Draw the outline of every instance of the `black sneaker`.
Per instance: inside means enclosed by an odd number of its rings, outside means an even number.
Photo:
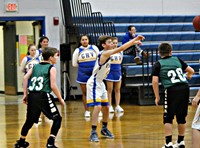
[[[106,128],[102,128],[101,132],[101,136],[102,135],[108,138],[112,138],[110,139],[114,138],[114,135]]]
[[[47,143],[46,148],[59,148],[53,144],[52,145]]]
[[[90,137],[90,141],[93,142],[99,142],[98,136],[96,132],[97,131],[92,131]]]
[[[136,56],[134,59],[136,64],[139,65],[143,64],[142,63],[141,60],[139,56]]]
[[[15,148],[27,148],[29,145],[29,143],[25,141],[26,142],[23,142],[19,140],[17,140],[15,146],[14,144]]]

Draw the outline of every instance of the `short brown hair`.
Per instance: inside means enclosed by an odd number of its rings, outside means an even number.
[[[173,48],[171,44],[167,43],[161,43],[158,48],[159,52],[160,55],[163,56],[168,56],[172,50]]]
[[[105,44],[108,39],[111,39],[112,41],[112,37],[111,36],[103,35],[104,36],[100,36],[98,40],[100,48],[101,46],[102,48],[102,44]]]
[[[54,56],[58,51],[56,48],[50,47],[46,47],[42,50],[42,54],[43,60],[49,60],[49,58]]]

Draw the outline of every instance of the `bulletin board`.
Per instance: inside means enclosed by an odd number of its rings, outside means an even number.
[[[18,55],[19,59],[19,64],[20,64],[23,58],[27,55],[28,47],[29,44],[33,44],[34,43],[33,36],[31,35],[18,35],[18,40],[19,38],[18,45],[18,53],[19,57]]]

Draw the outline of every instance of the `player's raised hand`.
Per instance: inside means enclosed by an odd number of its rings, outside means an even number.
[[[135,39],[136,41],[140,40],[141,41],[145,39],[145,37],[141,35],[138,35]]]

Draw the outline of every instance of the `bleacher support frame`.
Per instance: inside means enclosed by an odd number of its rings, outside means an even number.
[[[115,27],[113,22],[104,22],[103,17],[101,12],[92,12],[91,4],[88,2],[82,3],[82,1],[80,0],[67,0],[70,5],[71,15],[73,27],[76,28],[76,33],[77,37],[81,35],[87,34],[90,38],[90,43],[93,44],[98,45],[98,37],[104,35],[114,36],[115,38],[116,34]]]
[[[154,94],[152,87],[151,78],[151,74],[149,69],[150,64],[152,67],[153,65],[158,59],[158,49],[145,49],[145,51],[151,55],[148,60],[145,60],[142,55],[142,62],[143,64],[141,65],[142,69],[142,72],[140,76],[136,76],[135,78],[140,81],[136,82],[133,82],[129,83],[128,80],[126,82],[127,77],[126,72],[122,72],[124,73],[123,77],[124,83],[124,88],[131,88],[133,91],[135,88],[138,95],[137,96],[138,101],[136,102],[140,105],[152,105],[156,104],[154,102],[155,97]],[[161,104],[163,100],[163,96],[164,90],[160,83],[159,89],[161,98]],[[156,54],[156,58],[154,60],[153,55],[154,54]],[[146,65],[146,69],[145,68]],[[144,71],[146,70],[146,72]]]
[[[88,35],[90,39],[90,44],[93,44],[98,46],[98,37],[102,35],[107,35],[111,36],[116,37],[116,33],[114,23],[112,22],[104,22],[103,17],[101,12],[92,12],[91,4],[88,2],[84,3],[83,4],[81,0],[60,0],[60,5],[62,17],[64,23],[66,36],[65,37],[66,40],[65,43],[70,45],[70,49],[68,50],[72,50],[78,46],[79,42],[79,37],[82,35]],[[61,84],[63,92],[67,91],[67,97],[63,99],[69,99],[70,97],[70,85],[68,81],[66,84],[66,89],[68,90],[63,90],[65,88],[65,84]],[[69,65],[69,61],[65,61],[61,63],[61,69],[66,69],[70,73]]]

